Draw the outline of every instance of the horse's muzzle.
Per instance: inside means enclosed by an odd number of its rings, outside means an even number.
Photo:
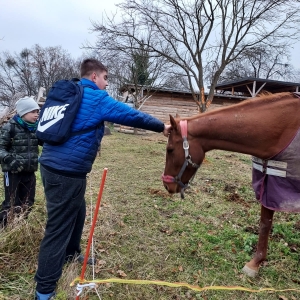
[[[163,184],[165,188],[170,194],[179,193],[181,192],[181,188],[180,186],[176,180],[173,176],[167,175],[162,174],[161,178],[163,182]]]
[[[170,187],[169,189],[169,184],[172,183],[176,182],[175,181],[175,178],[171,176],[163,174],[162,174],[161,178],[163,182],[163,184],[166,190],[170,193],[176,193],[173,191],[171,191]]]

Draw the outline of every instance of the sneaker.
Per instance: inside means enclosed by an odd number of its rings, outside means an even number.
[[[95,265],[96,263],[96,259],[97,258],[89,257],[87,261],[87,264],[90,265]],[[83,254],[79,254],[75,260],[76,261],[80,262],[79,263],[83,264],[84,260],[84,256],[85,257]]]

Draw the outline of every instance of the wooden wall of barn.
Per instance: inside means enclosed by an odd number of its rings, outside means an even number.
[[[162,92],[164,93],[157,92],[151,96],[148,100],[146,100],[141,108],[141,111],[148,113],[156,117],[164,122],[169,122],[169,115],[176,116],[174,115],[178,114],[182,117],[186,117],[198,114],[197,106],[190,95],[186,95],[182,94],[179,95],[175,93],[168,93]]]
[[[182,117],[187,117],[192,116],[198,114],[197,106],[195,102],[190,94],[158,92],[151,96],[148,100],[146,100],[141,109],[141,111],[148,113],[156,117],[164,122],[169,122],[169,114],[174,115],[178,114]],[[232,98],[216,96],[213,101],[209,109],[210,110],[221,107],[230,105],[241,102],[241,99]]]

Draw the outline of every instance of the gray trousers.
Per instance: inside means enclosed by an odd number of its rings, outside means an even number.
[[[86,214],[86,207],[84,195],[86,188],[86,178],[73,178],[60,175],[50,172],[41,166],[40,169],[46,197],[46,204],[48,217],[44,237],[41,243],[38,261],[38,268],[35,277],[37,283],[36,290],[40,293],[47,294],[55,290],[57,282],[61,276],[64,263],[66,258],[69,258],[81,252],[80,243],[82,233]]]

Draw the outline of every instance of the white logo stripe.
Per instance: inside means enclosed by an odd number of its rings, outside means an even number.
[[[40,132],[43,132],[64,118],[64,113],[66,109],[66,107],[70,104],[66,104],[62,106],[57,106],[46,108],[41,119],[40,119],[37,130]],[[42,122],[50,120],[51,118],[52,120],[44,124],[41,124]]]

